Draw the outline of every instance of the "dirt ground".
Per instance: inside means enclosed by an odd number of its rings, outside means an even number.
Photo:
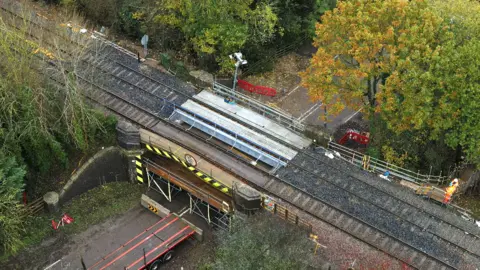
[[[288,203],[277,198],[276,200],[280,202],[300,218],[312,225],[312,232],[318,236],[318,242],[322,245],[318,250],[317,254],[323,261],[328,261],[332,270],[342,269],[342,270],[351,268],[356,269],[387,270],[409,270],[410,268],[396,259],[366,244],[326,223],[311,215],[301,211]]]
[[[301,80],[299,73],[305,70],[308,66],[310,57],[315,48],[307,44],[296,52],[291,53],[279,59],[273,71],[258,75],[245,76],[245,80],[256,85],[261,85],[271,87],[277,90],[277,95],[274,97],[268,97],[250,93],[246,91],[239,90],[243,93],[266,104],[284,111],[296,118],[305,125],[312,127],[320,127],[332,134],[336,132],[339,127],[356,118],[358,124],[362,121],[359,113],[348,109],[346,109],[337,115],[329,115],[328,110],[322,102],[318,100],[312,100],[308,93],[308,89],[301,86]]]
[[[247,93],[251,96],[266,103],[277,103],[284,96],[290,93],[300,82],[299,72],[305,70],[308,65],[309,58],[301,56],[296,53],[292,53],[280,58],[275,65],[274,69],[272,71],[256,75],[250,75],[243,78],[241,74],[239,77],[255,85],[259,85],[271,87],[277,90],[277,95],[274,97],[269,97]]]
[[[182,250],[181,254],[177,254],[175,258],[165,265],[165,269],[186,270],[202,269],[203,268],[214,260],[214,254],[216,246],[217,245],[213,239],[207,239],[202,242],[198,242],[194,245],[190,245],[183,250]]]

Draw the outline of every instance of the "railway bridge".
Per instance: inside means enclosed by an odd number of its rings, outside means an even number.
[[[271,113],[265,113],[268,109],[256,106],[254,111],[249,109],[252,102],[245,102],[245,97],[234,91],[229,91],[215,84],[212,90],[192,91],[188,93],[155,78],[138,79],[142,74],[136,64],[121,66],[105,59],[101,64],[106,76],[118,87],[103,86],[99,83],[93,83],[94,77],[85,77],[86,97],[138,125],[142,148],[156,158],[147,158],[149,162],[161,160],[170,160],[193,174],[216,190],[228,201],[235,183],[244,183],[278,201],[285,201],[304,212],[331,225],[417,269],[462,269],[479,265],[480,259],[478,229],[475,225],[462,220],[453,213],[424,201],[409,192],[377,178],[339,159],[331,159],[325,156],[325,149],[311,147],[308,139],[278,121],[279,117]],[[226,209],[217,203],[216,211],[220,213]],[[224,97],[234,100],[235,104],[223,102]],[[146,164],[147,169],[155,173],[154,165]],[[172,101],[165,98],[174,95],[182,96]],[[169,175],[168,169],[155,174],[159,175]]]
[[[311,146],[310,140],[298,132],[299,126],[295,119],[284,113],[216,83],[208,90],[198,90],[174,77],[138,62],[132,54],[97,35],[96,40],[105,45],[95,50],[87,48],[74,74],[83,88],[86,99],[133,124],[129,129],[137,141],[126,142],[124,148],[141,148],[132,158],[132,169],[136,179],[162,194],[168,200],[172,199],[171,194],[177,189],[187,190],[191,196],[191,211],[197,211],[201,203],[207,207],[207,211],[198,211],[210,222],[227,225],[233,210],[236,186],[249,185],[253,195],[268,196],[279,203],[283,201],[304,212],[382,251],[416,269],[477,269],[480,265],[480,231],[478,227],[461,219],[451,211],[422,200],[410,192],[378,178],[337,158],[331,159],[325,155],[326,149]],[[15,10],[8,6],[1,6],[2,12],[15,16]],[[54,85],[62,87],[61,82],[46,70]],[[45,22],[34,21],[45,27]]]

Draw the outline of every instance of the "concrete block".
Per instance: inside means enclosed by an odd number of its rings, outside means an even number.
[[[155,214],[163,218],[164,217],[170,214],[170,210],[166,208],[146,195],[144,194],[142,194],[141,199],[141,205],[148,209]]]
[[[59,194],[56,192],[47,192],[43,197],[43,201],[46,203],[48,212],[50,213],[54,213],[58,212],[60,208],[59,203]]]

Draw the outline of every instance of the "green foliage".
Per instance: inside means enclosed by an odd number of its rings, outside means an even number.
[[[38,179],[48,173],[53,169],[65,169],[68,163],[69,154],[76,151],[87,152],[98,142],[114,142],[113,138],[115,121],[95,112],[85,104],[84,99],[74,76],[59,67],[55,69],[49,66],[49,71],[57,73],[58,77],[64,78],[65,88],[50,84],[48,79],[32,67],[42,68],[43,63],[31,52],[39,49],[38,44],[30,40],[29,32],[39,30],[34,26],[26,24],[19,29],[8,29],[8,25],[1,25],[8,30],[2,30],[0,37],[0,53],[3,57],[0,67],[1,76],[0,81],[0,139],[2,143],[0,149],[6,156],[13,157],[19,162],[27,165],[28,170],[27,179],[29,194],[38,187],[44,186],[43,183],[37,183]],[[60,58],[54,48],[48,48],[53,57]],[[49,43],[58,43],[55,39]],[[72,57],[71,62],[78,60]],[[110,138],[102,140],[105,136]]]
[[[398,133],[388,128],[386,122],[377,116],[370,124],[371,130],[371,142],[366,152],[373,157],[391,162],[398,166],[402,166],[413,171],[419,171],[425,174],[430,173],[430,166],[432,174],[437,175],[441,173],[445,174],[449,168],[453,167],[455,160],[455,156],[451,148],[446,145],[444,139],[434,140],[429,139],[429,135],[425,130],[417,131],[414,130]],[[400,165],[398,158],[403,156],[403,158]]]
[[[435,167],[444,166],[450,163],[453,150],[461,146],[469,162],[480,164],[478,117],[479,82],[478,67],[480,63],[479,46],[480,26],[480,4],[475,1],[462,1],[458,0],[440,1],[433,0],[405,1],[390,0],[386,1],[351,0],[339,2],[338,8],[326,13],[317,29],[315,42],[318,50],[306,72],[302,74],[304,85],[309,88],[310,96],[329,104],[331,113],[338,113],[345,107],[356,109],[364,105],[370,109],[365,111],[370,115],[381,118],[389,136],[385,136],[372,132],[374,137],[384,137],[375,141],[377,149],[381,150],[384,157],[417,167],[428,161]]]
[[[121,6],[118,15],[118,28],[129,37],[137,39],[144,34],[144,29],[142,29],[142,24],[143,14],[138,9],[138,2],[134,1],[125,1]]]
[[[34,215],[30,215],[26,217],[24,222],[26,230],[22,233],[21,239],[23,247],[29,247],[33,245],[36,245],[40,243],[48,237],[53,235],[57,232],[52,229],[51,220],[54,219],[58,219],[58,215],[48,214],[46,213],[38,216]],[[16,253],[10,253],[13,255]]]
[[[117,21],[117,15],[120,8],[124,0],[100,0],[102,1],[94,0],[75,0],[78,8],[90,19],[95,21],[104,26],[110,27],[115,25]]]
[[[140,196],[144,190],[143,186],[134,184],[127,182],[113,182],[95,188],[73,199],[67,204],[63,206],[60,213],[65,212],[74,217],[75,222],[60,228],[60,230],[68,234],[75,234],[85,231],[88,227],[102,222],[109,218],[124,212],[138,205]],[[59,218],[59,214],[50,214],[46,213],[39,216],[27,216],[21,225],[29,229],[21,231],[20,238],[19,247],[27,247],[41,243],[43,240],[57,232],[52,229],[50,220]],[[15,252],[10,251],[3,255],[15,254]]]
[[[15,252],[22,247],[21,235],[24,229],[22,216],[23,206],[19,204],[20,201],[19,197],[24,185],[24,177],[26,173],[25,168],[17,164],[14,158],[10,157],[6,158],[2,152],[0,153],[0,244],[1,242],[0,253],[10,253]]]
[[[60,0],[59,3],[62,6],[68,9],[75,9],[77,4],[76,1],[77,0]]]
[[[319,19],[326,7],[334,6],[336,1],[326,0],[308,0],[286,1],[275,0],[257,1],[250,0],[234,1],[223,1],[204,0],[200,1],[184,0],[166,0],[158,2],[155,19],[157,28],[166,28],[175,29],[182,33],[185,41],[183,43],[187,50],[193,50],[199,60],[204,63],[209,63],[209,56],[213,57],[221,72],[227,73],[233,71],[233,64],[227,55],[240,50],[248,57],[249,61],[254,62],[264,59],[274,59],[275,51],[282,46],[294,44],[302,44],[311,37],[311,25]]]
[[[243,0],[237,1],[219,0],[163,0],[159,1],[137,0],[130,1],[118,0],[99,1],[85,0],[61,0],[64,6],[76,6],[86,14],[88,18],[106,26],[111,26],[132,38],[137,39],[142,35],[147,33],[150,37],[150,47],[156,47],[165,50],[173,50],[194,60],[201,68],[228,73],[233,71],[233,64],[227,56],[233,52],[242,51],[247,56],[250,63],[267,59],[271,61],[254,69],[258,72],[271,69],[276,58],[276,52],[287,46],[294,48],[299,45],[309,42],[314,33],[314,26],[324,12],[335,7],[337,0],[296,0],[292,1],[274,0]]]
[[[224,70],[230,70],[232,65],[227,55],[240,49],[245,43],[249,35],[253,38],[257,38],[258,42],[263,42],[272,36],[277,19],[275,15],[271,12],[271,8],[266,5],[260,5],[253,9],[251,8],[252,0],[232,1],[221,0],[223,1],[204,0],[200,1],[184,0],[179,1],[175,0],[166,0],[159,3],[160,14],[156,15],[155,20],[158,24],[175,28],[182,32],[191,47],[198,55],[203,54],[215,55],[218,63]]]
[[[315,35],[315,26],[317,22],[319,22],[321,15],[322,15],[326,12],[335,8],[337,4],[337,0],[313,0],[314,3],[312,12],[306,18],[308,33],[311,37]]]
[[[249,217],[246,221],[234,220],[232,227],[231,233],[225,232],[218,237],[221,241],[215,255],[215,261],[212,266],[204,267],[210,269],[299,269],[307,269],[312,261],[312,255],[313,243],[307,239],[308,235],[299,228],[280,219],[268,213],[258,213],[254,216]]]

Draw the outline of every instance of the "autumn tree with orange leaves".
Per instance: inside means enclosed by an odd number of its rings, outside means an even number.
[[[395,136],[407,136],[416,149],[418,155],[425,154],[424,144],[441,141],[440,145],[446,145],[451,149],[460,149],[470,162],[480,164],[480,116],[477,112],[480,108],[480,84],[478,68],[480,64],[479,42],[480,32],[480,4],[474,1],[454,0],[441,1],[437,0],[387,0],[383,1],[361,0],[349,0],[339,2],[336,9],[325,13],[316,27],[316,36],[313,43],[318,49],[306,71],[301,74],[303,85],[308,88],[311,99],[319,100],[328,105],[330,114],[337,114],[346,107],[357,110],[363,106],[365,115],[381,119],[390,135],[381,143],[390,145],[394,145]],[[397,145],[395,150],[399,155],[408,152],[402,145]],[[430,158],[434,159],[438,154],[433,151]]]
[[[309,90],[310,97],[315,100],[320,100],[329,105],[332,113],[338,112],[347,106],[354,109],[358,109],[365,105],[375,108],[381,100],[377,96],[388,76],[395,72],[400,61],[412,62],[408,58],[412,56],[418,59],[426,59],[438,44],[441,19],[435,16],[428,10],[425,1],[415,1],[411,2],[392,0],[382,1],[355,0],[339,2],[337,8],[332,11],[328,11],[322,18],[322,23],[317,24],[314,44],[318,49],[311,61],[309,68],[302,75],[303,83]],[[415,50],[415,57],[410,53]]]

